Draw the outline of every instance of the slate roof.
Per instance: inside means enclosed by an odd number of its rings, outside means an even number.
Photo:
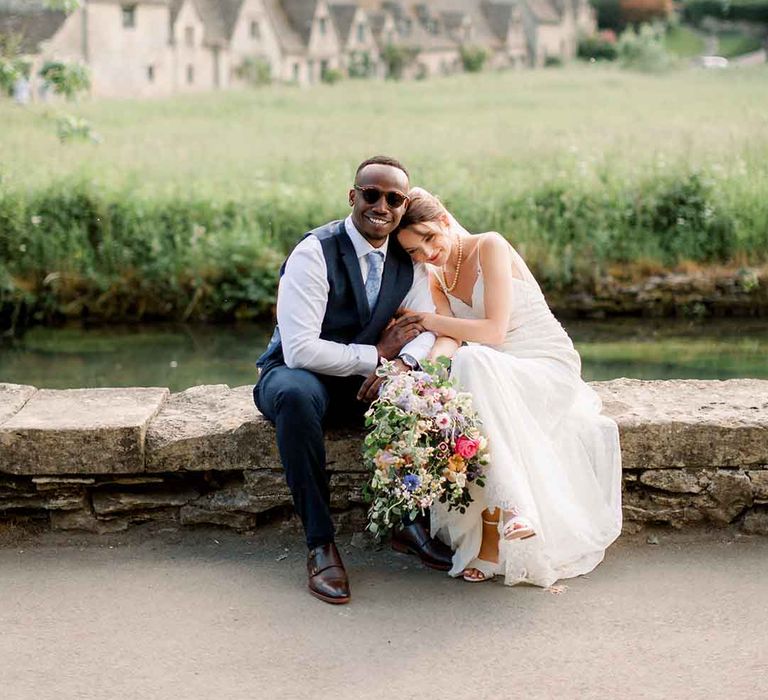
[[[308,45],[311,34],[312,26],[312,22],[315,14],[317,2],[316,0],[281,0],[280,4],[290,24],[301,39],[304,46]]]
[[[329,9],[340,40],[344,45],[348,41],[353,21],[359,7],[353,4],[330,4]]]
[[[21,52],[27,54],[37,52],[40,43],[53,37],[67,19],[67,15],[62,11],[49,10],[44,5],[42,0],[0,0],[0,34],[17,34],[21,36]]]
[[[558,24],[561,18],[559,13],[549,0],[525,0],[525,3],[535,19],[544,24]]]
[[[281,0],[262,0],[265,9],[275,30],[278,41],[283,49],[288,53],[297,54],[303,53],[306,45],[302,42],[302,38],[290,24],[281,4]]]

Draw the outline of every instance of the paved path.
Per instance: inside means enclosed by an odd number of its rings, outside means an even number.
[[[63,541],[49,535],[35,542],[21,541],[0,548],[0,696],[4,700],[45,700],[49,698],[231,700],[250,698],[496,698],[503,700],[546,698],[768,698],[768,538],[721,535],[660,535],[659,545],[624,541],[611,549],[604,563],[590,576],[571,581],[560,595],[530,587],[506,588],[499,583],[468,585],[424,569],[403,555],[345,547],[352,575],[353,603],[336,608],[311,599],[304,591],[303,552],[297,536],[273,531],[246,538],[216,531],[160,534],[146,541],[127,536]]]

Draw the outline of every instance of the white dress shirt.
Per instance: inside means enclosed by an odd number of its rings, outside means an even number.
[[[284,273],[279,282],[277,306],[277,317],[285,363],[289,368],[301,368],[324,374],[337,376],[368,375],[378,366],[379,356],[375,345],[347,344],[321,339],[320,334],[328,299],[329,288],[326,264],[319,239],[310,235],[298,244],[287,260]],[[423,264],[415,264],[412,285],[401,305],[413,310],[433,313],[435,309],[430,290],[427,270]],[[348,215],[344,223],[346,232],[354,245],[364,284],[368,274],[367,254],[375,250],[381,251],[386,258],[389,240],[376,249],[359,233]],[[401,354],[407,354],[420,361],[426,357],[434,344],[435,336],[425,331],[402,348]]]

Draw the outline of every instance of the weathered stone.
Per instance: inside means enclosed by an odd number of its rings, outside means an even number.
[[[713,501],[711,505],[706,501],[700,502],[699,509],[710,519],[718,523],[724,524],[729,523],[735,518],[747,507],[752,505],[752,492],[751,483],[748,476],[741,471],[718,470],[709,476],[709,484],[707,488],[707,496]]]
[[[244,488],[248,493],[264,499],[274,501],[276,505],[286,504],[291,502],[291,495],[282,470],[270,469],[261,469],[257,470],[247,470],[243,472],[244,478]]]
[[[159,388],[38,390],[17,413],[0,426],[0,470],[18,474],[90,474],[144,472],[145,436],[148,423],[157,412],[168,394],[168,390]]]
[[[78,510],[76,511],[53,511],[50,515],[50,520],[52,529],[57,530],[82,530],[93,533],[102,534],[125,531],[130,524],[128,519],[102,520],[97,519],[90,510]]]
[[[107,485],[132,486],[139,486],[155,484],[162,484],[166,481],[163,477],[153,476],[127,476],[125,477],[109,478],[105,479],[103,478],[99,480],[98,485],[100,487]]]
[[[33,477],[32,481],[35,485],[38,492],[51,491],[80,490],[84,487],[95,483],[95,478],[79,477]]]
[[[147,436],[147,470],[169,472],[183,470],[234,470],[280,467],[273,427],[259,413],[253,402],[251,386],[245,386],[232,389],[223,385],[198,386],[171,396],[150,426]]]
[[[293,502],[287,489],[283,492],[276,489],[262,494],[246,491],[243,486],[230,486],[203,496],[188,505],[212,512],[231,512],[256,514],[261,513],[276,507],[289,505]]]
[[[753,499],[759,502],[768,501],[768,469],[765,469],[757,471],[749,471],[748,474],[751,484]]]
[[[699,493],[703,490],[699,483],[699,474],[692,471],[676,469],[668,469],[666,470],[649,470],[642,472],[639,479],[642,484],[666,491],[677,493],[689,493],[694,494]]]
[[[345,472],[367,472],[362,456],[362,441],[364,433],[360,430],[332,429],[326,434],[326,457],[327,467],[330,471]]]
[[[27,402],[37,390],[34,386],[22,385],[4,383],[0,383],[0,425],[17,413]]]
[[[748,512],[745,517],[742,526],[745,532],[751,534],[768,535],[768,509],[755,509],[755,510]]]
[[[132,492],[116,490],[97,490],[93,492],[92,497],[93,508],[98,516],[136,511],[183,506],[200,495],[198,491],[188,488],[181,488],[177,490],[147,491]]]
[[[205,524],[229,527],[239,531],[253,529],[256,525],[256,516],[251,514],[232,512],[211,511],[197,506],[188,505],[182,507],[179,512],[181,525],[201,525]]]
[[[362,489],[367,481],[367,476],[359,473],[346,473],[336,472],[331,475],[330,481],[331,503],[331,508],[347,508],[352,504],[362,504],[365,502],[363,496]]]
[[[768,463],[768,380],[737,379],[724,381],[686,380],[654,381],[620,379],[607,382],[599,382],[592,384],[603,400],[605,413],[616,420],[620,429],[624,468],[714,467],[741,467]]]

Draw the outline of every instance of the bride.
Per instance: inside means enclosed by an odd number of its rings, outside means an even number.
[[[451,574],[472,582],[486,581],[501,573],[509,586],[522,582],[546,587],[558,580],[587,573],[597,566],[621,529],[621,461],[617,425],[601,413],[600,397],[580,378],[581,360],[566,332],[552,314],[539,287],[520,255],[496,232],[469,235],[431,193],[417,187],[409,193],[410,202],[401,222],[397,240],[414,261],[431,264],[431,283],[437,314],[418,314],[425,329],[439,336],[431,355],[452,357],[451,375],[460,388],[471,393],[489,443],[491,461],[486,469],[486,487],[473,490],[474,501],[464,514],[432,506],[432,531],[455,549]]]

